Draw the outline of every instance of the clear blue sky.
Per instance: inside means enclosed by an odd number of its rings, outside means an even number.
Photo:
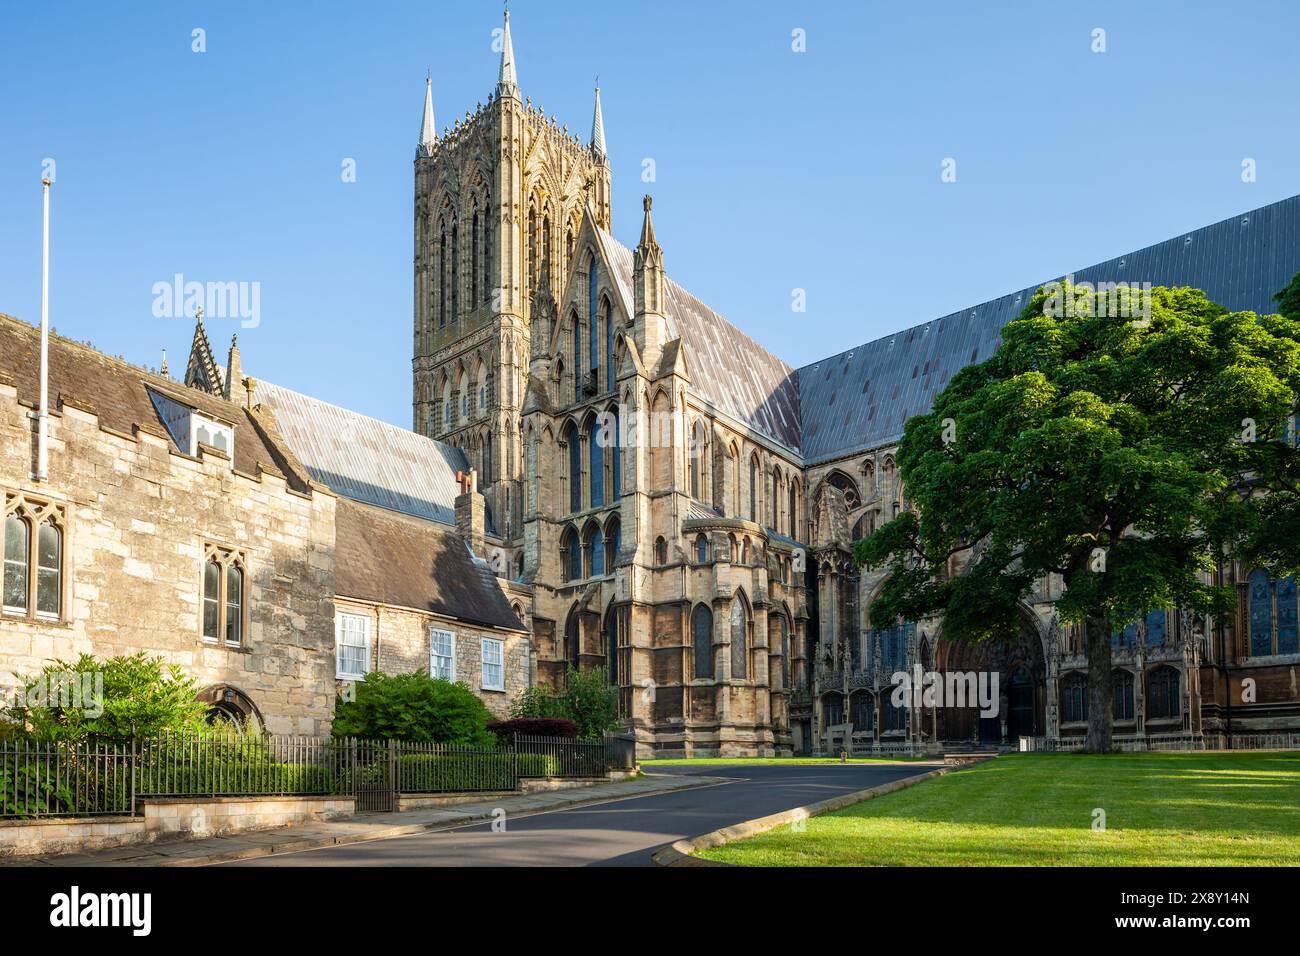
[[[682,2],[578,4],[514,0],[512,30],[522,91],[586,137],[594,75],[599,72],[613,172],[615,234],[635,245],[643,191],[654,192],[656,227],[671,275],[795,367],[883,334],[1300,192],[1299,68],[1294,46],[1300,27],[1297,3],[868,3]],[[439,128],[493,90],[498,57],[489,49],[501,6],[496,3],[59,3],[9,7],[0,35],[0,311],[39,320],[40,163],[56,159],[51,316],[57,330],[138,363],[156,365],[165,346],[175,375],[182,371],[193,323],[152,316],[152,285],[182,272],[188,279],[261,283],[261,326],[239,333],[246,372],[409,427],[410,418],[412,166],[426,69],[431,69]],[[235,322],[210,323],[222,359]],[[647,188],[640,180],[642,158],[655,158],[659,180]],[[807,289],[807,314],[791,314],[791,289]],[[957,159],[957,183],[940,182],[940,162]],[[807,53],[790,52],[792,29],[806,29]],[[207,53],[190,52],[193,28],[206,29]],[[1258,182],[1241,182],[1241,161],[1256,159]],[[1106,53],[1091,52],[1093,28],[1106,29]],[[357,183],[341,182],[341,163],[356,159]]]

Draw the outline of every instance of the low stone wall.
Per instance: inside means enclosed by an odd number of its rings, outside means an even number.
[[[0,820],[0,857],[48,856],[154,842],[158,840],[198,838],[347,816],[355,812],[355,799],[350,796],[288,796],[280,797],[230,797],[201,799],[177,798],[144,800],[142,815],[93,818],[55,818],[39,820]]]

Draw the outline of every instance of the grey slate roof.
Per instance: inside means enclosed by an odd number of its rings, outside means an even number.
[[[755,341],[671,279],[666,281],[667,338],[680,338],[685,349],[693,390],[720,410],[797,452],[800,446],[800,398],[794,369],[767,351]],[[633,252],[603,230],[596,229],[621,295],[626,316],[634,315]]]
[[[898,441],[906,418],[929,410],[936,395],[956,371],[967,364],[986,360],[998,346],[1001,327],[1017,316],[1042,283],[1037,284],[884,337],[806,366],[797,372],[799,406],[803,409],[802,450],[809,464]],[[1191,286],[1203,289],[1210,298],[1235,311],[1276,312],[1274,297],[1300,269],[1300,196],[1295,196],[1074,272],[1074,281],[1143,283],[1168,286]]]
[[[445,524],[455,525],[455,499],[460,492],[454,473],[470,469],[462,451],[413,432],[270,383],[258,381],[254,398],[274,413],[280,435],[314,479],[344,497]]]

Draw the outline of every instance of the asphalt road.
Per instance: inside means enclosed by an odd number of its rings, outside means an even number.
[[[719,828],[932,770],[933,763],[792,765],[654,767],[650,772],[733,778],[734,782],[602,803],[508,819],[504,832],[493,832],[490,825],[482,824],[397,838],[270,856],[224,865],[235,866],[651,866],[651,853],[679,839],[697,836]]]

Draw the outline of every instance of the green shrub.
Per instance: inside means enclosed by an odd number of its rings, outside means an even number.
[[[120,656],[101,661],[89,654],[82,654],[75,662],[55,661],[24,683],[20,705],[9,708],[7,719],[40,740],[83,740],[120,741],[136,736],[149,736],[166,731],[197,731],[206,728],[207,705],[197,699],[197,683],[176,665],[166,663],[163,658],[142,653],[131,656]],[[79,692],[74,695],[60,688],[74,688]]]
[[[493,748],[496,738],[486,729],[491,716],[483,702],[467,685],[430,677],[425,670],[392,676],[372,672],[355,685],[355,700],[337,702],[333,730],[335,737],[357,737],[371,739],[394,739],[417,742],[465,745]]]
[[[604,666],[582,670],[569,666],[564,689],[558,693],[544,686],[528,687],[517,696],[511,707],[511,717],[515,719],[560,718],[570,720],[575,726],[579,739],[599,739],[607,732],[618,727],[618,689],[610,684]]]

